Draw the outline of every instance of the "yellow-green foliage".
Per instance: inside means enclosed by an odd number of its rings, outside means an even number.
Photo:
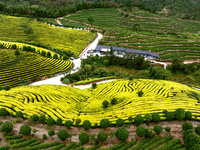
[[[89,44],[89,42],[93,41],[96,35],[97,34],[86,31],[77,30],[54,27],[41,23],[29,18],[0,15],[0,40],[5,41],[19,41],[23,43],[30,43],[41,44],[52,47],[53,48],[65,50],[73,52],[77,55]],[[32,34],[28,34],[24,33],[24,29],[22,26],[24,25],[28,26],[33,29],[33,33]]]
[[[36,114],[40,114],[45,113],[55,119],[60,116],[64,120],[81,118],[79,119],[83,120],[90,120],[92,124],[99,123],[102,118],[109,118],[114,124],[117,118],[122,118],[126,120],[130,116],[135,116],[138,114],[143,114],[147,113],[160,112],[162,120],[164,114],[162,114],[163,110],[173,111],[178,108],[183,108],[190,111],[200,119],[199,115],[200,111],[200,105],[195,95],[200,94],[200,92],[184,85],[169,81],[141,79],[132,81],[126,80],[118,80],[103,84],[97,85],[96,89],[92,89],[80,90],[73,87],[57,86],[50,85],[34,86],[25,86],[11,89],[10,91],[0,91],[0,106],[7,108],[11,112],[15,113],[15,112],[20,110],[29,116]],[[108,108],[102,108],[102,101],[107,100],[110,102],[112,98],[116,98],[118,103],[114,105],[110,104]],[[137,93],[142,90],[144,94],[139,98]]]
[[[71,67],[72,63],[73,62],[50,58],[44,57],[39,54],[31,52],[19,51],[21,55],[15,55],[15,50],[7,49],[0,49],[0,77],[0,87],[3,86],[15,86],[29,80],[29,81],[35,78],[41,77],[43,76],[65,71]]]
[[[24,45],[25,46],[27,47],[30,46],[31,48],[35,48],[36,52],[37,53],[41,53],[43,51],[47,52],[45,53],[50,52],[52,57],[53,57],[54,54],[57,54],[59,59],[60,57],[60,55],[47,49],[35,46],[28,44],[27,44],[16,42],[1,41],[0,40],[0,44],[2,44],[8,49],[10,49],[12,46],[13,45],[15,44],[17,47],[17,49],[22,50]]]

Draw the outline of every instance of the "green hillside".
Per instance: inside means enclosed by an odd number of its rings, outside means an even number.
[[[108,8],[94,9],[83,10],[75,14],[59,19],[64,25],[75,26],[75,27],[80,26],[89,28],[88,16],[92,16],[94,20],[93,27],[102,31],[105,32],[103,40],[101,40],[100,44],[117,46],[129,48],[136,49],[146,50],[159,53],[161,60],[165,61],[169,61],[174,55],[174,53],[179,53],[186,60],[196,59],[200,59],[200,47],[200,37],[199,33],[200,29],[200,22],[190,21],[177,19],[169,17],[164,17],[158,14],[150,13],[147,11],[139,10],[138,8],[134,7],[131,12],[127,14],[123,9]]]

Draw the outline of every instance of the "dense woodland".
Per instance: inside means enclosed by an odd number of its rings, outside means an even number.
[[[165,15],[174,16],[184,19],[200,19],[200,0],[113,0],[111,1],[105,0],[53,0],[0,0],[0,13],[11,15],[19,16],[40,17],[56,18],[57,17],[63,16],[69,13],[73,13],[80,10],[85,9],[96,8],[100,8],[121,7],[126,6],[129,11],[131,10],[132,6],[136,6],[144,10],[146,10],[155,13],[161,13]]]

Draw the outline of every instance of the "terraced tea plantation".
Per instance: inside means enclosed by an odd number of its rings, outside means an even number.
[[[14,17],[10,16],[0,15],[0,27],[1,25],[0,31],[1,35],[0,36],[0,40],[4,41],[17,42],[27,43],[34,44],[44,45],[52,48],[64,50],[73,52],[74,54],[78,56],[90,42],[94,40],[94,39],[96,35],[97,34],[86,31],[75,30],[69,29],[59,28],[50,26],[43,23],[40,23],[32,19],[21,17]]]
[[[11,87],[19,85],[23,85],[25,83],[39,79],[44,76],[49,75],[55,74],[61,72],[63,72],[71,68],[72,64],[72,62],[59,59],[48,58],[36,53],[31,52],[19,51],[20,55],[15,55],[15,50],[7,49],[0,49],[0,64],[1,62],[0,69],[0,87],[7,87],[7,86]]]
[[[117,46],[129,48],[133,49],[150,50],[157,53],[161,56],[161,61],[167,61],[174,56],[174,54],[178,52],[185,60],[195,59],[200,59],[200,37],[199,33],[200,29],[200,22],[190,21],[171,18],[167,17],[163,17],[162,15],[150,13],[133,7],[133,11],[127,15],[122,9],[108,8],[109,9],[104,8],[102,9],[92,9],[84,10],[66,17],[59,19],[64,25],[68,26],[81,27],[85,27],[89,28],[88,16],[92,16],[94,19],[93,26],[95,29],[99,29],[105,32],[103,39],[100,44]]]
[[[139,79],[134,81],[126,80],[118,80],[103,84],[98,85],[95,89],[80,90],[73,87],[68,87],[52,85],[32,86],[26,86],[14,88],[9,91],[0,91],[0,107],[5,107],[10,112],[14,114],[17,111],[22,111],[28,118],[34,114],[44,114],[48,117],[51,117],[56,120],[59,116],[64,121],[69,120],[73,121],[78,118],[82,120],[90,120],[93,126],[95,123],[99,124],[101,119],[106,118],[110,120],[114,125],[119,117],[128,122],[128,117],[131,116],[135,117],[135,115],[158,112],[163,120],[165,119],[163,112],[163,110],[173,111],[178,108],[182,108],[187,111],[191,111],[194,119],[200,119],[199,113],[199,98],[200,92],[184,85],[175,82],[156,80]],[[114,97],[117,101],[117,103],[113,105],[109,104],[108,108],[103,108],[102,102],[106,99],[109,103]],[[142,91],[143,95],[140,98],[138,92]]]
[[[186,149],[183,144],[181,144],[179,139],[174,139],[170,136],[163,137],[157,136],[153,138],[149,139],[144,139],[138,142],[135,140],[133,140],[129,142],[122,142],[114,145],[108,148],[100,148],[100,145],[93,146],[87,147],[89,148],[84,148],[81,143],[72,142],[68,144],[57,142],[43,142],[40,140],[36,138],[31,138],[27,139],[21,135],[14,135],[11,133],[4,133],[4,139],[7,144],[3,145],[5,146],[0,146],[0,149],[8,150],[11,149],[16,149],[25,150],[23,149],[30,150],[42,149],[61,150],[72,150],[70,149],[76,150],[74,149],[83,150],[97,150],[95,149],[102,150],[149,150],[153,150],[151,149],[158,150],[170,150],[168,149],[177,150],[186,150]]]

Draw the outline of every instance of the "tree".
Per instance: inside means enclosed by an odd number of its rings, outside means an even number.
[[[188,136],[186,136],[185,140],[184,140],[187,146],[190,147],[191,147],[196,144],[200,144],[200,139],[199,135],[194,132],[193,133],[189,133]]]
[[[105,99],[102,103],[103,107],[106,108],[109,106],[109,102],[106,100]]]
[[[72,126],[73,122],[71,120],[67,120],[65,123],[65,127],[69,128],[68,129]]]
[[[38,115],[35,114],[31,116],[32,121],[38,121],[39,119]]]
[[[94,18],[91,16],[90,16],[87,18],[89,23],[90,23],[91,27],[90,29],[91,29],[94,21]]]
[[[116,98],[112,98],[110,103],[112,104],[110,105],[114,105],[117,104],[117,99]]]
[[[48,134],[50,137],[54,135],[55,135],[55,131],[51,129],[48,131]]]
[[[58,134],[57,132],[57,136],[60,140],[64,141],[69,137],[69,133],[64,129],[60,129],[62,130],[59,130]]]
[[[93,89],[95,89],[97,85],[96,83],[93,83],[92,86]]]
[[[89,120],[85,120],[82,125],[83,128],[87,130],[88,129],[91,127],[91,122]]]
[[[31,129],[29,125],[25,124],[20,127],[20,132],[19,133],[23,135],[27,135],[26,136],[30,134],[31,133]]]
[[[176,72],[181,70],[182,69],[183,61],[182,57],[183,58],[181,55],[177,54],[175,56],[174,54],[174,58],[173,56],[171,63],[172,62],[171,68],[172,72]]]
[[[119,117],[116,121],[117,128],[118,127],[120,127],[124,125],[124,120],[120,118]]]
[[[13,124],[11,122],[7,121],[5,121],[2,126],[1,128],[1,132],[7,132],[7,133],[12,131],[13,127]]]
[[[9,115],[9,113],[5,108],[1,108],[0,111],[0,116],[5,116]]]
[[[164,115],[166,116],[166,120],[170,121],[174,120],[175,116],[174,118],[174,112],[168,112]]]
[[[175,118],[178,120],[184,120],[185,118],[185,113],[184,109],[180,108],[178,108],[177,110],[176,108],[175,114]]]
[[[46,119],[45,115],[43,113],[39,118],[39,122],[41,123],[45,123]]]
[[[100,127],[105,129],[106,128],[110,126],[110,122],[109,119],[102,119],[100,122]]]
[[[198,126],[195,128],[195,132],[199,135],[200,135],[200,126]]]
[[[100,131],[97,136],[97,138],[98,140],[103,142],[107,140],[108,136],[106,132],[102,131]]]
[[[197,144],[193,145],[193,146],[188,148],[188,150],[200,150],[200,144]]]
[[[49,52],[47,52],[47,57],[50,58],[51,57],[51,53]]]
[[[165,131],[169,133],[171,131],[171,127],[167,126],[165,129]]]
[[[148,123],[152,121],[152,114],[147,113],[147,115],[146,113],[144,117],[146,121]]]
[[[190,120],[192,119],[192,113],[190,111],[186,111],[185,114],[185,119]]]
[[[140,126],[138,128],[137,126],[136,133],[137,135],[141,137],[144,137],[146,133],[146,129],[144,127]]]
[[[163,130],[162,126],[158,124],[154,126],[154,130],[157,135],[159,135]]]
[[[47,125],[51,126],[55,124],[56,123],[54,119],[51,117],[49,117],[46,121]]]
[[[46,140],[47,138],[46,134],[43,134],[43,140]]]
[[[23,113],[21,111],[17,111],[16,113],[16,117],[23,118]]]
[[[56,54],[54,54],[53,57],[53,59],[58,59],[58,55]]]
[[[128,139],[129,135],[129,134],[128,130],[122,127],[118,128],[118,129],[116,133],[116,136],[118,140],[126,141],[124,140]]]
[[[81,124],[81,119],[78,118],[78,120],[77,118],[75,122],[76,126],[79,126],[80,122]]]
[[[88,142],[89,138],[89,135],[84,131],[80,133],[79,136],[79,141],[84,144]]]
[[[143,117],[141,115],[137,115],[134,119],[135,124],[138,125],[143,123],[144,121]]]
[[[145,137],[148,138],[149,138],[153,137],[152,129],[151,128],[147,128],[146,131]]]
[[[155,122],[159,122],[160,121],[160,117],[159,113],[153,113],[152,116],[152,121]]]
[[[134,117],[130,116],[128,118],[129,123],[132,123],[134,119],[132,118]]]
[[[62,118],[57,118],[56,124],[61,126],[62,124]]]
[[[182,129],[185,131],[191,129],[193,129],[193,127],[192,123],[188,122],[186,122],[182,124]]]
[[[137,93],[139,97],[142,97],[143,95],[143,91],[140,91]]]

